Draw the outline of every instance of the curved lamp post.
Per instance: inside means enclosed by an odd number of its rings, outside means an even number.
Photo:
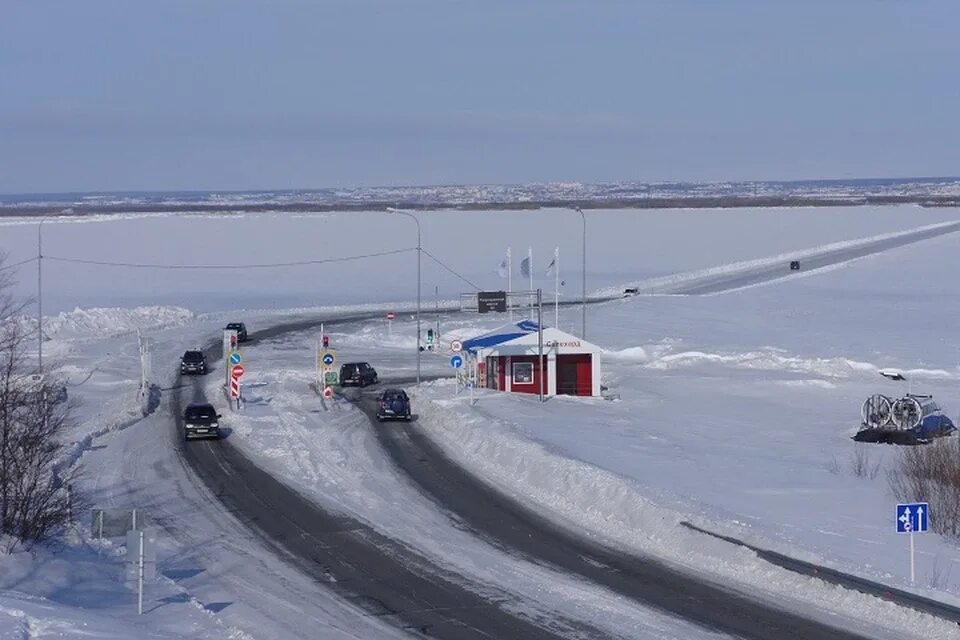
[[[417,356],[417,365],[416,384],[419,385],[421,380],[421,274],[422,251],[421,236],[421,227],[419,219],[411,213],[396,208],[388,207],[386,212],[394,213],[406,216],[414,220],[417,226],[417,306],[416,314],[417,328],[417,338],[416,342]]]

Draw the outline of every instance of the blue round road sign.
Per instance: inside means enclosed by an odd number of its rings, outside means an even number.
[[[240,352],[232,352],[229,357],[230,363],[234,365],[240,364],[242,359]]]
[[[326,366],[330,366],[334,363],[335,359],[333,355],[328,353],[323,355],[322,361]]]
[[[453,355],[450,359],[450,364],[452,368],[457,369],[461,368],[463,364],[463,358],[459,355]]]

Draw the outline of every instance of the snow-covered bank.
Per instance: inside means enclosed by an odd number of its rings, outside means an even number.
[[[872,638],[955,637],[956,625],[881,600],[780,569],[757,558],[753,552],[692,532],[679,524],[689,519],[715,527],[716,521],[698,514],[702,506],[681,497],[674,499],[636,481],[571,456],[571,452],[532,439],[518,423],[506,423],[498,416],[504,413],[521,418],[524,425],[539,424],[558,431],[573,430],[575,404],[604,405],[607,401],[554,398],[547,409],[530,396],[509,398],[496,392],[480,391],[478,405],[470,406],[464,396],[451,400],[452,383],[429,383],[413,394],[422,427],[454,459],[509,496],[572,529],[631,552],[651,556],[751,593],[758,593],[784,607],[832,619],[834,623],[854,629],[869,627]],[[594,417],[593,430],[610,425]],[[745,462],[729,459],[732,472]],[[590,406],[582,418],[595,413],[597,406]],[[678,449],[674,455],[690,455]],[[494,405],[500,410],[485,410]]]

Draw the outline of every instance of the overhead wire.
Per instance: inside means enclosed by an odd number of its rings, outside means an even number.
[[[421,249],[424,254],[425,254],[439,265],[468,285],[479,291],[481,288],[471,281],[457,272],[425,249]]]
[[[44,259],[68,263],[113,267],[172,270],[224,270],[247,269],[264,269],[314,265],[359,260],[394,255],[416,251],[415,247],[349,256],[321,259],[274,263],[230,264],[213,265],[207,264],[170,264],[117,262],[44,255]]]
[[[35,261],[39,258],[35,256],[16,263],[5,265],[0,266],[0,271],[8,270],[16,268]]]

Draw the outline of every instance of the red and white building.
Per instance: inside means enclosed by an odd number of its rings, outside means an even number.
[[[544,395],[600,396],[601,360],[602,348],[555,328],[543,328],[543,358],[538,367],[538,332],[535,322],[522,322],[515,325],[506,325],[493,332],[463,342],[464,349],[476,359],[477,386],[509,392],[539,394],[542,386]]]

